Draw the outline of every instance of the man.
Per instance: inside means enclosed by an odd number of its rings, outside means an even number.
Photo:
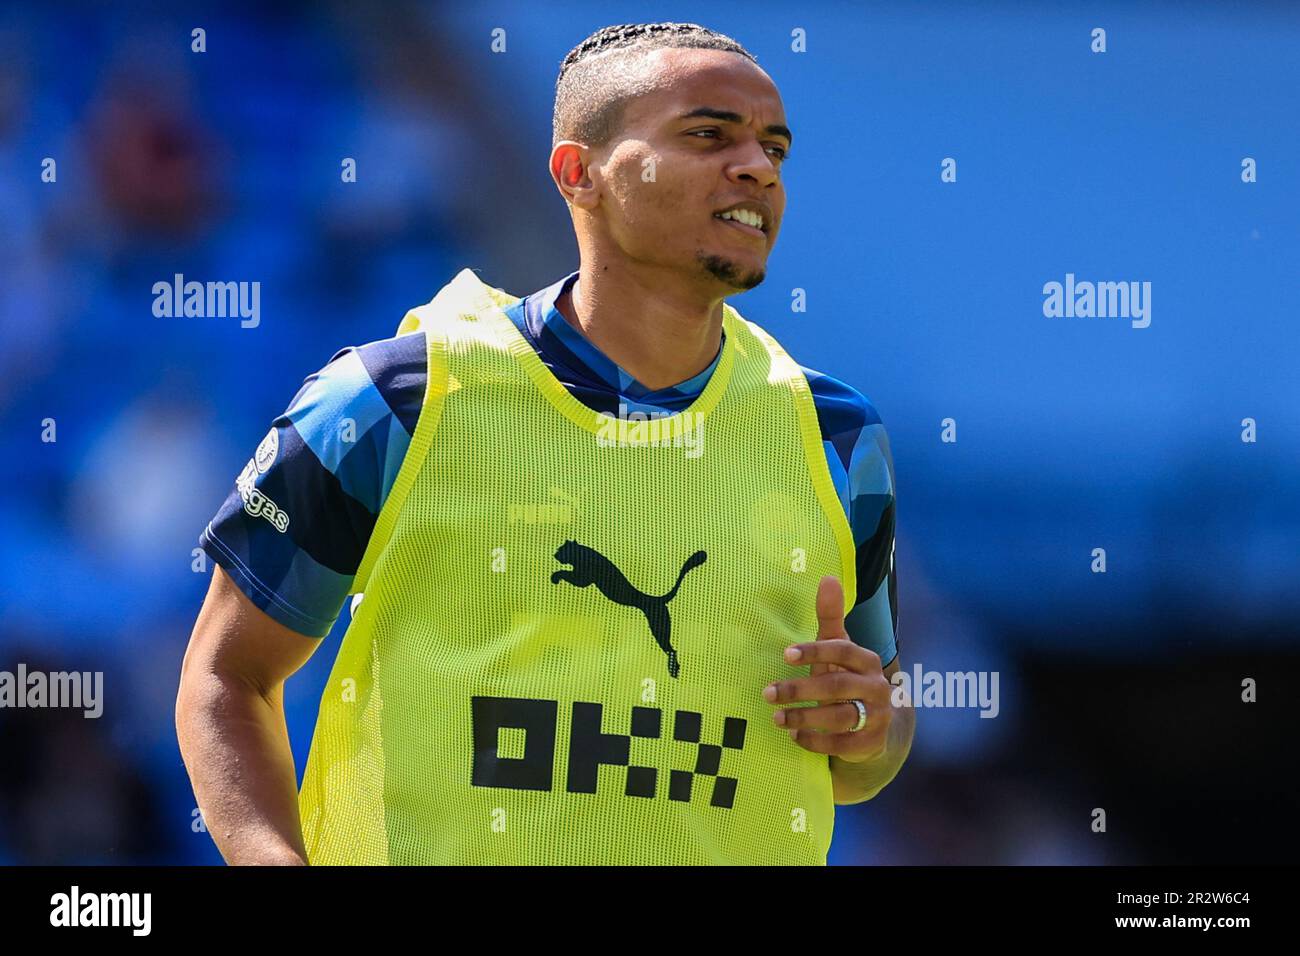
[[[780,170],[792,142],[775,84],[736,41],[689,23],[606,27],[567,55],[558,78],[550,172],[572,215],[581,255],[577,272],[520,301],[465,271],[404,320],[396,337],[341,352],[307,382],[257,450],[201,542],[218,566],[186,656],[177,708],[178,737],[209,830],[229,863],[826,863],[836,804],[869,800],[894,777],[911,747],[912,710],[892,703],[888,678],[897,670],[892,463],[880,418],[856,390],[795,364],[769,335],[724,304],[725,296],[759,285],[786,206]],[[353,615],[324,694],[300,795],[285,728],[282,684],[308,657],[351,593]]]

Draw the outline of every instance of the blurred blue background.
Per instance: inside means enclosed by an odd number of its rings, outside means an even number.
[[[568,215],[546,172],[554,78],[563,55],[597,27],[619,22],[689,20],[731,35],[751,50],[780,87],[796,138],[786,218],[764,285],[730,301],[805,364],[848,381],[872,399],[889,431],[896,465],[902,666],[1000,672],[1001,715],[922,709],[911,761],[878,799],[838,811],[832,863],[1113,863],[1274,861],[1294,856],[1295,719],[1279,710],[1300,672],[1300,346],[1294,293],[1300,274],[1300,9],[1293,5],[604,3],[262,4],[6,5],[0,16],[0,668],[104,670],[105,716],[0,709],[0,862],[220,862],[209,836],[192,828],[195,803],[177,747],[172,714],[181,658],[212,570],[192,570],[197,537],[276,415],[337,349],[385,337],[465,265],[517,295],[553,282],[578,264]],[[172,276],[262,283],[261,321],[154,317],[151,286]],[[1043,283],[1078,280],[1151,282],[1151,321],[1043,317]],[[285,691],[289,727],[301,775],[321,690],[349,614]],[[1260,704],[1240,703],[1242,678],[1260,681]],[[1108,809],[1108,833],[1090,832],[1092,808]],[[340,182],[342,158],[357,159],[357,183]],[[1258,161],[1258,183],[1241,182],[1242,158]],[[1107,549],[1107,574],[1090,572],[1094,547]],[[206,29],[207,52],[190,52],[192,28]],[[1107,52],[1091,52],[1093,27],[1107,30]],[[944,158],[957,160],[957,182],[940,182]],[[942,419],[957,421],[957,442],[940,441]],[[1257,420],[1258,442],[1240,440],[1245,417]],[[41,182],[44,158],[57,160],[57,182]],[[807,290],[807,312],[791,312],[794,288]],[[793,29],[806,30],[807,52],[791,51]],[[43,420],[57,422],[57,442],[41,442]],[[505,29],[506,52],[490,49],[495,28]]]

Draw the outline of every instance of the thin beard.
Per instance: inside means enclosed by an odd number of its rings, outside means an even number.
[[[718,279],[730,285],[743,291],[751,289],[762,283],[765,278],[765,270],[751,272],[742,279],[733,261],[720,256],[697,253],[697,259],[706,271]]]

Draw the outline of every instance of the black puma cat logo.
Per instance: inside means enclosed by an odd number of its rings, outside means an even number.
[[[662,596],[649,595],[637,589],[609,559],[595,550],[572,540],[567,540],[556,550],[555,557],[560,563],[571,565],[571,569],[556,570],[550,577],[553,584],[565,581],[581,589],[594,584],[605,597],[618,604],[639,609],[645,615],[654,640],[668,656],[668,672],[675,679],[679,673],[679,661],[670,641],[671,621],[667,605],[675,596],[686,574],[706,561],[706,551],[697,551],[686,560],[672,588]]]

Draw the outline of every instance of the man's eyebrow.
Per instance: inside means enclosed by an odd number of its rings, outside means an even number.
[[[744,120],[739,114],[731,111],[708,107],[699,107],[679,116],[679,120],[697,117],[704,117],[726,122],[741,124]],[[784,125],[778,124],[770,124],[765,128],[764,133],[783,136],[792,144],[793,138],[790,129]]]

